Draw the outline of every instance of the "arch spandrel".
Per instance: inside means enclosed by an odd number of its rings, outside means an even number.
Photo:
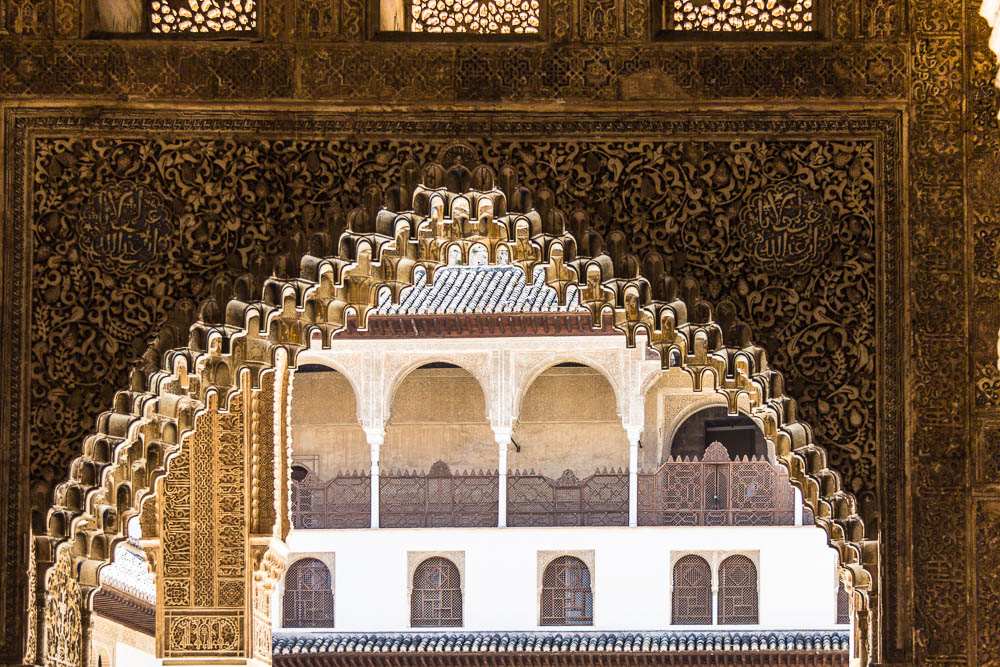
[[[476,380],[483,394],[487,419],[492,421],[495,416],[495,391],[491,380],[492,356],[489,352],[454,352],[441,350],[418,353],[403,352],[397,353],[388,353],[381,355],[384,360],[384,383],[381,388],[382,405],[387,406],[386,423],[392,419],[392,406],[398,390],[405,380],[412,372],[429,363],[439,362],[450,363],[464,370]]]
[[[874,631],[878,558],[877,543],[866,539],[853,497],[841,488],[839,475],[827,468],[824,450],[812,442],[810,429],[796,422],[794,401],[783,395],[781,376],[767,369],[763,351],[752,344],[738,325],[714,320],[712,308],[700,300],[693,280],[679,284],[664,275],[639,276],[639,266],[657,266],[625,254],[613,244],[595,259],[577,253],[577,242],[565,229],[565,216],[549,207],[544,214],[516,210],[516,200],[489,220],[497,228],[484,238],[477,226],[435,225],[448,230],[447,243],[431,243],[419,221],[397,237],[378,233],[372,213],[354,213],[335,257],[319,259],[331,270],[318,269],[313,257],[281,258],[274,276],[262,282],[262,301],[233,300],[201,311],[200,321],[191,327],[188,347],[164,352],[165,369],[149,377],[133,376],[130,401],[115,402],[116,412],[102,416],[68,482],[58,490],[46,524],[35,531],[37,576],[63,577],[67,571],[50,566],[61,558],[108,562],[108,541],[123,537],[117,524],[106,525],[104,496],[84,481],[91,462],[109,470],[100,479],[129,480],[132,508],[149,495],[162,522],[160,540],[166,538],[166,520],[182,502],[173,497],[169,480],[184,473],[185,455],[192,463],[206,452],[205,440],[216,437],[242,452],[245,467],[253,465],[249,450],[269,437],[262,426],[255,431],[254,419],[270,419],[274,425],[276,516],[287,527],[288,460],[281,452],[289,444],[288,413],[292,377],[282,378],[268,415],[266,399],[254,400],[264,372],[280,364],[281,354],[287,354],[289,367],[309,343],[311,330],[322,330],[324,348],[336,343],[334,333],[344,328],[352,310],[363,329],[383,287],[390,287],[395,302],[417,264],[429,271],[447,265],[447,246],[458,242],[466,255],[474,243],[507,249],[512,264],[524,267],[529,282],[538,264],[563,305],[573,284],[597,326],[608,310],[630,348],[642,339],[660,356],[662,368],[675,365],[688,371],[697,380],[710,370],[715,388],[734,407],[747,399],[752,414],[761,418],[778,456],[840,556],[840,565],[855,594],[857,645],[866,664]],[[188,578],[165,553],[155,559],[159,590],[158,605],[160,656],[185,654],[184,640],[207,635],[191,631],[208,625],[213,641],[188,645],[190,655],[220,655],[265,660],[260,621],[246,618],[246,605],[264,571],[281,569],[280,526],[265,536],[268,516],[250,517],[263,509],[260,488],[257,503],[238,503],[240,542],[211,586]],[[65,618],[43,612],[54,595],[36,596],[36,638],[62,631]],[[152,441],[163,443],[166,463],[151,471],[136,447]],[[186,587],[204,606],[167,605],[167,598]],[[139,423],[150,424],[151,434],[129,438]],[[70,567],[68,576],[81,583],[81,573],[97,569]],[[526,235],[513,224],[520,217],[530,220]],[[222,528],[216,523],[209,539],[217,540]],[[289,275],[288,266],[299,267],[300,275]],[[245,601],[237,613],[236,598]]]
[[[379,399],[378,395],[374,395],[379,384],[380,368],[374,369],[370,368],[372,360],[363,351],[339,352],[335,355],[327,354],[314,346],[299,352],[296,359],[296,366],[313,363],[325,366],[341,374],[348,382],[354,394],[358,423],[363,427],[380,422],[381,416],[372,414]]]
[[[580,363],[599,372],[609,384],[614,394],[616,403],[616,413],[621,416],[627,413],[627,400],[624,396],[626,381],[624,374],[624,368],[626,364],[626,349],[617,350],[572,350],[557,354],[546,351],[523,351],[514,357],[513,386],[519,388],[511,406],[511,414],[514,422],[518,419],[524,398],[534,381],[547,370],[561,363],[571,362]]]

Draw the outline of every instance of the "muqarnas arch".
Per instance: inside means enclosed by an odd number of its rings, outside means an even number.
[[[219,278],[182,347],[182,331],[164,330],[153,353],[162,360],[160,371],[148,375],[135,371],[128,388],[116,394],[113,411],[102,414],[46,515],[33,517],[29,601],[28,660],[55,666],[87,664],[87,617],[101,568],[109,562],[130,518],[140,517],[143,545],[157,580],[157,655],[166,658],[234,657],[262,664],[271,661],[270,597],[287,561],[284,540],[290,528],[290,406],[297,355],[311,345],[336,346],[339,331],[366,329],[369,314],[387,296],[397,303],[420,267],[432,282],[435,270],[450,263],[501,262],[522,268],[528,284],[539,274],[564,305],[571,293],[589,313],[589,326],[622,331],[627,346],[646,345],[659,356],[662,368],[681,368],[689,374],[693,391],[719,394],[730,412],[752,417],[838,553],[841,577],[853,598],[856,664],[877,660],[878,544],[866,536],[853,496],[843,488],[808,426],[798,421],[795,402],[784,394],[781,375],[768,367],[764,351],[752,343],[748,326],[737,321],[731,303],[714,308],[700,299],[696,282],[668,277],[658,253],[640,259],[625,252],[625,236],[615,231],[605,240],[587,228],[586,214],[567,216],[555,208],[552,194],[519,187],[514,171],[405,164],[402,184],[383,193],[368,193],[366,207],[348,215],[346,231],[294,239],[296,250],[276,259],[271,276],[243,275],[231,283]]]

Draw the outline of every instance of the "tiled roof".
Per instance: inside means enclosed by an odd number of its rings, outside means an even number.
[[[155,587],[154,576],[149,571],[148,565],[144,554],[132,538],[126,543],[119,544],[116,548],[113,562],[101,570],[100,575],[102,584],[114,588],[135,598],[151,604],[155,603]]]
[[[274,634],[272,641],[274,655],[317,653],[534,653],[557,652],[661,652],[684,651],[847,651],[849,646],[848,634],[839,632],[688,632],[640,633],[561,632],[557,633],[454,633],[389,634]]]
[[[427,284],[427,273],[421,266],[415,270],[414,286],[403,290],[399,305],[393,305],[387,293],[374,313],[379,315],[454,314],[528,312],[532,313],[547,312],[559,313],[588,311],[579,304],[579,292],[575,286],[570,286],[567,295],[567,305],[560,307],[555,290],[544,283],[544,269],[540,267],[535,271],[532,285],[527,285],[523,271],[516,267],[507,265],[443,267],[436,270],[433,284]]]

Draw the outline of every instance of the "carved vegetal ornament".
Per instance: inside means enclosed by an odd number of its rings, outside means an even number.
[[[44,610],[45,620],[44,649],[44,663],[46,667],[78,667],[84,664],[83,602],[79,580],[74,576],[72,557],[65,550],[49,571]]]
[[[318,238],[309,247],[276,260],[273,275],[261,283],[247,275],[201,307],[199,321],[190,328],[189,346],[165,352],[159,373],[134,374],[129,388],[116,396],[114,413],[101,422],[101,433],[87,439],[71,479],[58,486],[41,543],[56,543],[55,565],[45,574],[50,587],[44,603],[45,656],[50,665],[79,664],[84,638],[81,582],[110,558],[112,541],[123,538],[126,520],[142,512],[143,546],[154,558],[157,582],[157,652],[159,657],[191,659],[212,657],[269,660],[270,630],[267,613],[272,588],[285,566],[283,540],[289,528],[289,411],[296,355],[309,345],[334,346],[347,325],[363,328],[386,293],[395,304],[420,272],[433,282],[435,271],[451,263],[504,262],[522,271],[529,285],[538,277],[556,292],[560,305],[575,295],[596,327],[614,325],[629,345],[648,344],[664,366],[675,365],[691,374],[693,385],[722,393],[731,409],[747,405],[839,554],[841,569],[855,596],[858,618],[867,619],[877,600],[874,544],[866,540],[854,497],[841,488],[839,475],[827,469],[825,451],[811,441],[810,430],[795,422],[795,402],[783,395],[781,377],[769,368],[763,350],[749,342],[746,326],[725,317],[718,320],[692,284],[683,287],[664,274],[640,275],[640,262],[618,246],[594,257],[581,255],[579,240],[567,231],[566,216],[547,204],[543,213],[532,209],[530,196],[508,172],[498,178],[490,169],[455,167],[450,174],[434,164],[423,171],[423,185],[401,186],[394,195],[402,211],[369,208],[351,213],[340,239]],[[761,239],[761,261],[774,261],[783,249],[794,249],[799,261],[813,261],[825,240],[809,234],[808,221],[827,214],[819,202],[780,190],[756,209],[766,216],[794,210],[800,217],[787,223],[781,243]],[[865,662],[873,628],[858,623],[857,645]],[[109,499],[122,498],[121,511],[111,516],[104,511]],[[102,476],[91,475],[94,466],[105,466]],[[453,192],[442,186],[446,181],[460,186]]]

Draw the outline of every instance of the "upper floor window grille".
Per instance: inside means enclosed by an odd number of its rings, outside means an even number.
[[[672,623],[678,625],[708,625],[712,623],[712,576],[710,566],[704,558],[694,555],[681,557],[675,564],[673,570]]]
[[[411,625],[415,627],[460,627],[462,623],[462,596],[460,574],[454,563],[444,557],[432,557],[420,563],[413,574],[413,587],[411,599]]]
[[[836,624],[846,624],[850,622],[850,597],[843,582],[840,582],[837,593],[836,620]]]
[[[483,35],[530,35],[539,33],[541,8],[539,0],[395,0],[389,2],[382,0],[379,7],[382,14],[380,20],[381,30],[439,34],[464,33]]]
[[[720,624],[758,624],[758,592],[756,567],[749,557],[741,555],[734,555],[725,559],[719,567],[719,592],[718,611]]]
[[[562,556],[549,563],[544,572],[543,577],[541,612],[541,625],[591,625],[593,621],[593,596],[591,586],[591,574],[587,567],[580,559],[569,556]]]
[[[695,32],[776,32],[780,33],[811,32],[814,28],[814,6],[817,0],[662,0],[667,30]]]
[[[317,559],[307,558],[294,562],[288,569],[283,600],[283,626],[291,628],[334,627],[334,599],[332,591],[332,581],[330,572],[326,565]]]
[[[152,33],[227,33],[252,32],[256,30],[257,16],[257,0],[148,0],[149,28]]]

